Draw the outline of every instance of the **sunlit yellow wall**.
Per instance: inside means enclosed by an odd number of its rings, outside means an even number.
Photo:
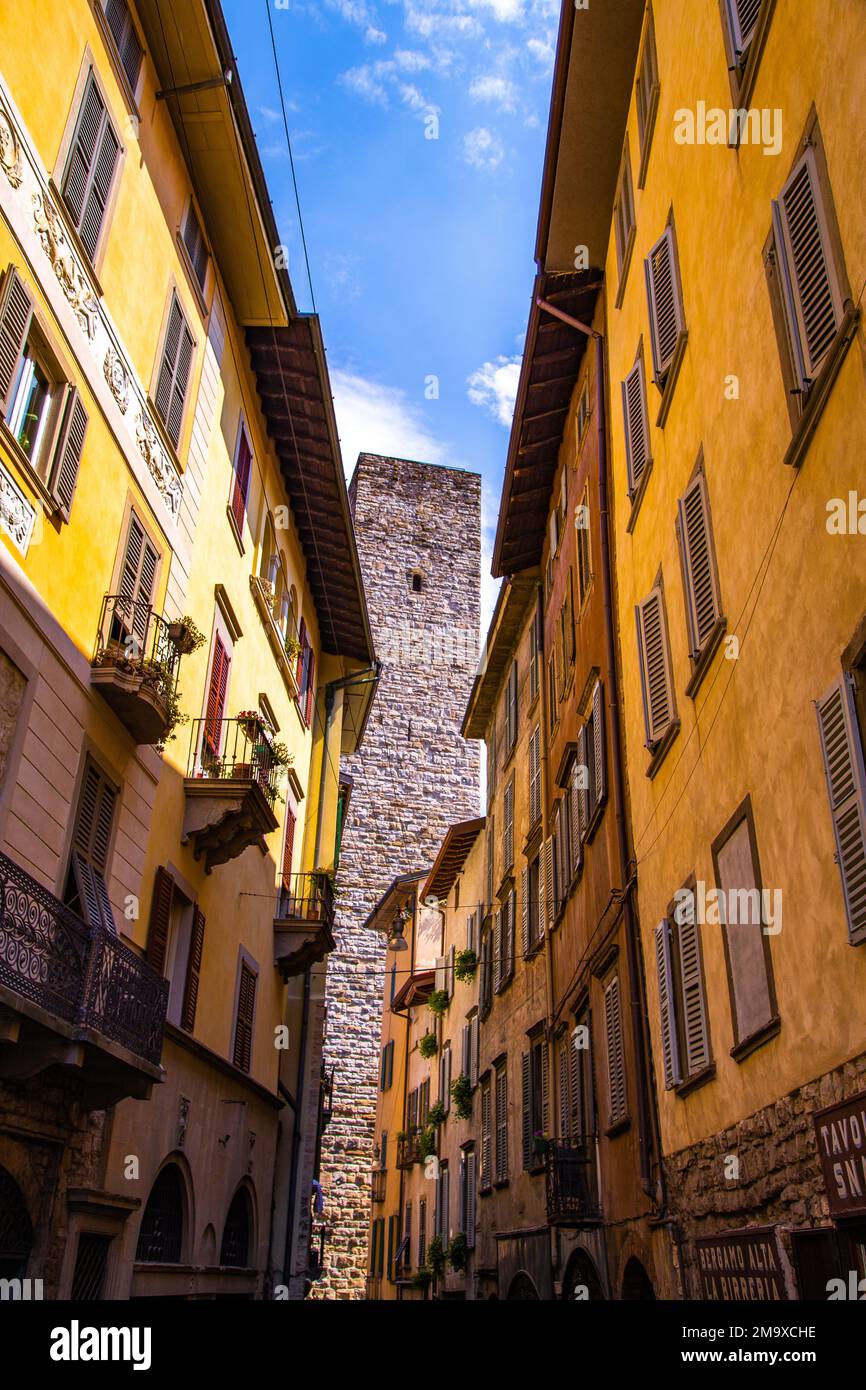
[[[833,5],[832,24],[819,0],[778,0],[751,105],[780,109],[784,126],[781,152],[674,143],[674,111],[698,102],[729,109],[731,97],[718,0],[691,0],[686,33],[683,6],[675,0],[654,0],[661,97],[644,190],[637,189],[638,129],[633,99],[628,124],[636,202],[636,242],[621,310],[613,306],[617,266],[612,234],[606,265],[617,580],[628,778],[638,865],[638,885],[664,1149],[672,1151],[719,1130],[865,1048],[866,952],[849,946],[813,702],[839,677],[840,658],[866,608],[864,536],[830,536],[825,527],[828,500],[863,488],[866,439],[866,340],[861,323],[798,475],[782,463],[791,432],[762,258],[772,206],[790,170],[813,102],[820,121],[849,281],[856,299],[866,279],[866,209],[861,193],[866,141],[857,103],[864,86],[863,10],[859,4]],[[664,1091],[652,930],[689,874],[714,885],[710,845],[747,793],[751,795],[763,884],[783,891],[783,930],[770,940],[782,1032],[739,1064],[729,1056],[733,1035],[722,935],[710,926],[702,934],[715,1079],[684,1100]],[[673,205],[689,340],[666,425],[657,429],[658,390],[647,384],[653,469],[633,534],[625,531],[629,509],[620,389],[641,335],[651,375],[643,259],[662,231]],[[723,610],[741,645],[737,662],[718,652],[694,703],[685,695],[689,666],[680,562],[674,528],[677,503],[703,445],[719,568]],[[681,732],[653,782],[648,779],[633,606],[649,592],[662,565]],[[725,399],[726,376],[739,378],[739,400]]]

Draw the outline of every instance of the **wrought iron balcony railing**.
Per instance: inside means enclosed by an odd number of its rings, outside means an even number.
[[[373,1203],[382,1203],[385,1199],[387,1174],[385,1169],[381,1169],[372,1171],[371,1194],[371,1199]]]
[[[125,944],[102,927],[91,928],[8,857],[0,853],[0,983],[69,1025],[91,1029],[155,1066],[160,1061],[169,983]]]
[[[170,624],[147,603],[133,600],[122,594],[104,596],[91,668],[91,680],[139,744],[158,743],[167,732],[170,708],[176,695],[179,664],[184,648],[185,632],[181,623]]]
[[[272,804],[276,800],[278,780],[282,765],[274,752],[274,747],[263,720],[257,714],[229,719],[209,715],[192,721],[187,777],[194,780],[209,779],[256,782]]]
[[[397,1140],[396,1167],[404,1169],[409,1168],[421,1160],[420,1142],[421,1138],[420,1132],[412,1131],[406,1134],[398,1135]]]
[[[600,1215],[594,1172],[594,1140],[592,1136],[584,1136],[573,1141],[555,1140],[551,1142],[546,1155],[547,1217],[551,1223],[576,1224],[598,1220]]]
[[[325,871],[283,875],[277,890],[275,909],[275,920],[314,923],[322,923],[330,932],[334,922],[335,910],[333,886],[329,876]]]

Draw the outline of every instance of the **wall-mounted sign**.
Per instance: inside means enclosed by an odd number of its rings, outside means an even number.
[[[717,1235],[698,1238],[695,1242],[702,1296],[707,1300],[722,1301],[778,1301],[787,1299],[784,1276],[774,1226],[727,1231]]]
[[[845,1102],[829,1107],[814,1115],[817,1142],[831,1214],[841,1216],[866,1213],[866,1091]]]

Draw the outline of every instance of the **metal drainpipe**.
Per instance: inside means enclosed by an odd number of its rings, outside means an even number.
[[[288,1287],[293,1276],[291,1264],[291,1254],[296,1228],[296,1206],[298,1175],[300,1163],[301,1129],[302,1109],[305,1089],[304,1078],[307,1050],[310,997],[310,972],[308,968],[304,977],[304,993],[301,1036],[301,1045],[292,1142],[292,1161],[289,1192],[284,1263],[284,1279]]]
[[[324,790],[326,769],[328,758],[328,742],[333,714],[335,693],[339,689],[344,689],[356,684],[368,684],[371,676],[377,682],[381,673],[382,662],[376,661],[373,665],[353,673],[348,676],[326,683],[325,688],[325,718],[323,730],[323,740],[316,828],[314,865],[319,866],[320,859],[322,823],[324,807]]]
[[[607,487],[607,453],[604,351],[604,334],[539,298],[535,299],[538,307],[591,338],[596,346],[596,400],[599,503],[605,633],[609,691],[608,710],[611,723],[616,824],[621,876],[625,891],[623,903],[630,979],[630,1000],[637,1084],[641,1187],[653,1202],[659,1194],[653,1181],[650,1154],[653,1136],[650,1118],[649,1085],[646,1069],[644,1018],[646,1011],[642,961],[632,900],[625,809],[624,779],[621,754],[618,682],[612,600],[612,571],[609,534],[610,520]],[[659,1164],[659,1186],[664,1206],[663,1170]]]

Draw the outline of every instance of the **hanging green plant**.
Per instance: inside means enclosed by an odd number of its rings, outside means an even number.
[[[430,1126],[438,1126],[442,1124],[446,1117],[446,1112],[443,1100],[437,1100],[430,1108],[427,1119]]]
[[[467,1268],[468,1260],[468,1245],[466,1236],[463,1232],[459,1232],[450,1241],[447,1252],[448,1261],[455,1272],[463,1272]]]
[[[436,1035],[432,1032],[428,1032],[420,1038],[418,1045],[419,1052],[422,1058],[428,1059],[436,1054],[438,1047]]]
[[[472,1088],[469,1077],[465,1073],[461,1073],[451,1084],[450,1092],[455,1104],[455,1111],[457,1119],[466,1120],[472,1117]]]
[[[421,1161],[425,1161],[436,1153],[437,1139],[435,1128],[429,1127],[422,1131],[418,1140],[418,1154]]]
[[[463,982],[469,981],[474,977],[478,963],[477,953],[471,949],[466,949],[456,954],[454,968],[454,973],[457,980]]]
[[[205,636],[187,614],[179,619],[168,624],[168,636],[181,655],[190,655],[203,646],[206,640]]]
[[[427,1251],[427,1263],[434,1277],[441,1278],[445,1271],[446,1251],[441,1237],[437,1235],[430,1240]]]
[[[425,1293],[433,1279],[433,1271],[426,1265],[419,1268],[414,1275],[412,1281],[413,1288]]]
[[[428,1002],[428,1007],[432,1013],[439,1016],[443,1015],[448,1007],[450,1001],[446,990],[434,990],[429,997]]]

